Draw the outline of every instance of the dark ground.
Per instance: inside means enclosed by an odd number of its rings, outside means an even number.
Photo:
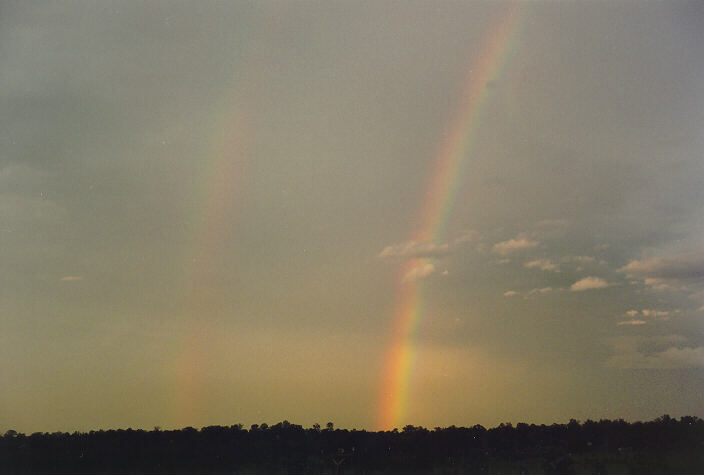
[[[323,429],[316,425],[307,429],[286,421],[270,426],[263,424],[244,429],[241,425],[205,427],[199,430],[190,427],[178,430],[117,430],[65,433],[37,433],[26,435],[9,430],[0,439],[0,473],[193,474],[253,474],[260,473],[295,474],[577,474],[704,474],[704,421],[696,417],[673,418],[663,416],[649,422],[628,423],[622,420],[605,420],[546,425],[502,424],[489,430],[481,426],[426,429],[407,425],[400,431],[374,432],[335,429],[331,422]]]

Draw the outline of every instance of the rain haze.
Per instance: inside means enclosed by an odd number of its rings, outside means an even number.
[[[704,8],[700,2],[287,2],[8,2],[0,10],[0,430],[39,431],[200,426],[289,420],[306,426],[333,421],[337,426],[371,430],[405,426],[494,425],[504,421],[546,423],[605,418],[650,419],[663,414],[704,416],[704,54]]]

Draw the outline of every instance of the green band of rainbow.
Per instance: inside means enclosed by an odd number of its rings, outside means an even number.
[[[478,59],[469,70],[466,86],[449,133],[435,155],[433,171],[426,191],[421,212],[422,226],[410,239],[417,242],[442,242],[445,236],[447,221],[456,198],[457,191],[464,175],[463,169],[469,158],[481,121],[482,111],[488,103],[490,92],[486,85],[499,76],[517,41],[521,14],[521,4],[516,4],[503,13],[492,27]],[[409,280],[405,277],[417,266],[427,264],[428,259],[415,259],[403,264],[398,277],[396,307],[393,312],[390,341],[382,373],[382,380],[378,403],[377,428],[385,430],[401,426],[404,422],[409,394],[409,383],[415,355],[415,338],[423,313],[422,284],[418,281]]]

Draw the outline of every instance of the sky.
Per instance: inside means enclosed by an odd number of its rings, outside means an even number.
[[[704,127],[704,8],[700,2],[352,2],[267,2],[2,2],[0,17],[0,431],[37,432],[292,422],[374,430],[414,424],[428,427],[567,422],[570,418],[648,420],[664,414],[704,416]]]

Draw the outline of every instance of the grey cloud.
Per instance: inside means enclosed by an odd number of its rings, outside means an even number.
[[[605,361],[605,366],[624,369],[672,369],[696,367],[704,367],[704,346],[696,346],[687,344],[687,339],[680,335],[664,335],[648,337],[638,336],[613,338],[608,341],[614,354]]]
[[[704,280],[704,253],[692,253],[666,257],[657,257],[633,261],[617,270],[632,278],[644,279],[649,279],[681,281],[700,281]]]
[[[631,261],[625,266],[621,267],[617,271],[636,281],[640,281],[649,288],[656,291],[685,292],[694,300],[701,303],[704,299],[704,253],[698,252],[661,257],[657,257]]]
[[[572,262],[582,264],[587,264],[595,262],[595,258],[590,256],[567,256],[563,258],[562,257],[562,262]]]
[[[671,347],[661,352],[649,355],[638,352],[623,353],[611,356],[605,363],[606,367],[611,367],[625,369],[668,369],[691,368],[700,368],[704,367],[704,346],[697,347],[685,347],[683,348]]]

